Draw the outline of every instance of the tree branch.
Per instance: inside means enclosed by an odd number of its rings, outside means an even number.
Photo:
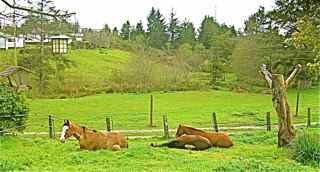
[[[295,68],[285,82],[286,87],[288,87],[288,86],[290,83],[295,77],[297,73],[298,73],[302,66],[299,64],[298,63],[295,67]]]
[[[260,72],[264,75],[264,77],[268,84],[271,89],[272,87],[272,74],[267,70],[267,66],[264,64],[262,64],[260,68]]]
[[[77,13],[73,13],[59,14],[53,14],[40,11],[28,8],[23,7],[10,4],[9,2],[5,0],[1,0],[2,2],[11,8],[25,11],[29,11],[28,12],[40,14],[50,16],[55,18],[60,17],[68,17],[75,14]]]

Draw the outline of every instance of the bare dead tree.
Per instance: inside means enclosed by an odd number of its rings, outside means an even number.
[[[264,63],[261,67],[261,72],[264,76],[264,77],[272,91],[272,99],[273,105],[277,113],[278,117],[278,124],[279,128],[278,135],[278,146],[281,147],[290,145],[290,144],[295,137],[295,133],[294,128],[292,124],[292,122],[289,105],[288,102],[287,93],[287,89],[290,83],[295,77],[301,68],[300,64],[296,65],[294,69],[288,78],[285,81],[282,74],[271,74],[267,69],[267,67]]]

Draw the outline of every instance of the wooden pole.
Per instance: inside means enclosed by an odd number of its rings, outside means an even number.
[[[53,131],[52,120],[52,116],[50,115],[48,116],[49,128],[49,138],[53,138]]]
[[[153,95],[151,95],[150,98],[150,115],[149,113],[150,117],[150,124],[149,124],[152,128],[153,124]]]
[[[296,105],[296,111],[295,115],[297,118],[299,111],[299,106],[300,92],[300,81],[298,81],[297,90]]]
[[[112,121],[111,117],[106,117],[106,122],[107,130],[109,133],[112,129],[112,122],[110,121]]]
[[[167,115],[163,115],[163,119],[164,133],[164,138],[169,139],[169,128],[167,119]]]
[[[267,112],[266,115],[266,121],[267,131],[271,131],[271,123],[270,116],[270,112]]]
[[[218,126],[216,117],[216,113],[214,111],[212,114],[212,124],[213,128],[217,133],[218,131]]]
[[[308,128],[311,127],[311,108],[308,108],[307,119],[307,126]]]

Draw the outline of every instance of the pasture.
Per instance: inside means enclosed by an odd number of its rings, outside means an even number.
[[[161,143],[166,141],[161,138],[129,140],[129,149],[117,152],[113,152],[108,150],[90,151],[85,151],[79,150],[77,141],[73,140],[68,140],[65,144],[61,144],[58,140],[51,140],[46,138],[10,137],[0,137],[0,171],[102,171],[169,171],[249,171],[284,171],[318,171],[320,167],[314,166],[304,166],[291,159],[291,150],[286,148],[277,148],[277,132],[274,130],[270,132],[260,131],[234,132],[231,136],[235,143],[233,147],[228,149],[218,148],[211,148],[205,151],[193,151],[163,148],[152,148],[149,143]],[[314,130],[315,133],[320,130]]]
[[[106,116],[111,116],[113,120],[113,128],[117,130],[162,128],[162,115],[168,115],[169,128],[174,128],[181,123],[191,125],[195,127],[211,127],[212,118],[211,113],[216,111],[218,123],[223,126],[265,125],[265,114],[270,110],[272,123],[277,125],[277,117],[272,106],[271,95],[267,94],[239,93],[220,91],[189,91],[191,92],[153,93],[154,99],[154,118],[155,127],[149,127],[149,104],[150,94],[103,94],[78,98],[58,99],[39,99],[29,100],[31,111],[27,124],[27,131],[47,131],[47,125],[48,115],[51,114],[59,118],[56,121],[56,131],[59,131],[64,119],[69,119],[88,127],[102,130],[106,128],[105,119]],[[308,106],[312,108],[312,122],[319,122],[319,88],[312,88],[314,89],[303,90],[301,94],[300,101],[299,115],[293,119],[295,123],[306,123],[307,110]],[[295,108],[296,94],[295,90],[289,90],[288,96],[292,114],[295,114]]]

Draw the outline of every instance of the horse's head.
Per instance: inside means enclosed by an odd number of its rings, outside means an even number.
[[[188,132],[184,130],[184,126],[180,124],[177,129],[176,136],[177,137],[179,137],[185,134],[188,134],[185,132]]]
[[[64,120],[64,123],[62,129],[60,140],[63,144],[64,143],[66,139],[67,139],[75,134],[76,134],[76,132],[72,123],[68,120]]]

